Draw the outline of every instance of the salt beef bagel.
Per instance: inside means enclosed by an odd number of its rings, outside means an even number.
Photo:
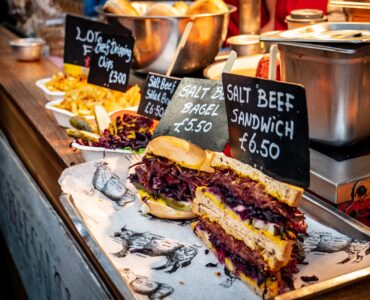
[[[132,16],[139,16],[139,14],[137,10],[133,7],[129,1],[125,0],[109,0],[104,4],[103,9],[104,11],[110,13],[121,15]]]
[[[213,152],[209,152],[187,141],[175,137],[167,136],[161,136],[154,139],[148,144],[146,153],[141,164],[135,167],[135,174],[130,174],[129,179],[134,186],[138,189],[140,198],[143,203],[142,209],[143,213],[148,213],[159,218],[177,220],[192,219],[196,217],[192,210],[192,200],[195,195],[188,192],[182,193],[180,199],[174,197],[173,192],[198,180],[193,177],[202,176],[204,181],[208,174],[215,171],[210,165],[213,156]],[[146,174],[150,177],[163,182],[164,187],[158,190],[158,182],[149,182],[139,174]],[[168,175],[169,170],[174,174],[172,180],[179,181],[175,183],[168,183]],[[162,173],[163,169],[158,169],[161,164],[166,164],[166,174]],[[192,178],[189,182],[181,182],[182,178]],[[195,192],[196,186],[194,182],[193,191]]]

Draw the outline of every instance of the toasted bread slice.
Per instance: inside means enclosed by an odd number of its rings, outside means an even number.
[[[295,242],[288,239],[282,239],[280,235],[276,236],[268,230],[255,228],[254,226],[247,221],[243,221],[239,216],[230,209],[225,207],[221,199],[212,193],[205,187],[198,187],[196,191],[196,196],[193,202],[193,211],[196,215],[207,218],[212,221],[217,223],[224,229],[226,233],[232,236],[236,239],[243,241],[250,249],[259,251],[264,260],[268,263],[269,268],[274,271],[279,269],[289,263],[291,255]]]
[[[230,169],[237,173],[240,177],[247,177],[264,185],[266,193],[290,206],[294,207],[298,206],[303,193],[303,189],[278,181],[266,175],[262,172],[258,170],[247,164],[241,162],[235,159],[228,157],[221,153],[215,153],[211,163],[211,167],[218,169]]]

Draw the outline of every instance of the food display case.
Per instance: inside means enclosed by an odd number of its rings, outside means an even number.
[[[231,272],[224,253],[214,256],[194,233],[197,229],[192,220],[170,220],[158,218],[150,214],[149,202],[142,185],[132,179],[137,168],[150,163],[158,173],[154,162],[155,150],[145,150],[159,122],[137,114],[138,102],[124,105],[129,120],[136,119],[137,123],[123,126],[122,107],[100,114],[95,105],[91,110],[91,99],[77,108],[77,104],[64,111],[55,107],[66,99],[87,94],[86,89],[77,94],[78,86],[69,91],[53,91],[45,84],[61,69],[48,56],[28,63],[16,60],[8,44],[16,36],[4,27],[0,27],[0,171],[0,199],[4,202],[0,214],[0,227],[27,294],[32,299],[261,299],[242,282],[240,274]],[[369,80],[369,29],[367,23],[360,35],[351,33],[349,37],[357,40],[349,46],[340,43],[309,46],[310,41],[284,41],[279,44],[281,80],[305,85],[307,94],[308,124],[310,133],[309,168],[310,185],[306,190],[272,179],[259,170],[251,168],[250,179],[259,182],[255,192],[265,191],[272,185],[275,189],[265,200],[288,210],[297,220],[301,216],[295,209],[305,214],[308,232],[289,260],[305,255],[307,259],[301,259],[289,291],[280,287],[274,299],[340,299],[367,299],[370,286],[370,165],[369,126],[366,121]],[[136,39],[128,85],[136,89],[141,88],[141,98],[148,91],[146,76],[148,71],[165,73],[176,52],[179,56],[171,71],[178,76],[201,83],[203,75],[221,82],[220,75],[228,63],[215,63],[215,58],[225,38],[230,15],[236,8],[229,5],[221,12],[203,13],[193,16],[121,16],[97,7],[98,16],[116,28],[129,27]],[[245,227],[251,226],[253,232],[268,230],[272,240],[289,240],[294,245],[302,237],[298,234],[287,237],[288,225],[277,219],[272,229],[263,227],[272,224],[253,217]],[[262,60],[266,63],[266,56],[260,54],[237,59],[235,69],[258,69]],[[211,183],[216,167],[207,170],[210,152],[205,153],[201,164],[193,166],[192,176],[210,172],[202,181]],[[302,197],[299,207],[286,208],[284,195],[278,194],[282,186],[288,195],[292,190]],[[181,162],[172,173],[166,173],[166,180],[181,187],[179,178],[185,174]],[[176,48],[188,22],[194,23],[186,45],[181,50]],[[133,6],[143,15],[152,8],[153,2],[139,1]],[[184,122],[176,125],[188,132],[202,131],[202,127],[192,127]],[[161,204],[177,208],[172,199],[159,193]],[[323,76],[314,78],[315,64],[325,64]],[[320,31],[300,28],[300,39]],[[233,206],[234,216],[241,216],[246,206]],[[202,93],[188,88],[187,92],[197,98]],[[289,37],[280,35],[269,36],[270,41]],[[237,161],[238,177],[244,170]],[[221,168],[219,181],[227,180]],[[213,105],[212,112],[220,119],[222,114],[215,114],[217,106]],[[176,154],[170,146],[167,150],[173,158]],[[262,299],[266,294],[267,278],[265,282]],[[204,115],[211,115],[211,110],[203,110]],[[219,204],[217,209],[225,209],[226,205]],[[271,276],[273,282],[282,279]],[[320,28],[334,26],[328,23]],[[177,91],[173,97],[181,97]],[[193,183],[188,181],[190,191]]]

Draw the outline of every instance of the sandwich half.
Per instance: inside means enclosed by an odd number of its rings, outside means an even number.
[[[214,153],[208,152],[189,142],[175,137],[167,136],[161,136],[152,140],[147,147],[146,153],[141,162],[134,165],[135,168],[134,173],[129,176],[131,183],[137,188],[140,198],[144,202],[143,209],[144,213],[149,213],[157,217],[167,219],[191,219],[197,216],[192,211],[192,201],[195,196],[195,191],[198,186],[204,185],[207,179],[215,170],[209,166]]]
[[[304,215],[297,209],[303,190],[287,184],[277,181],[248,165],[219,153],[215,153],[211,162],[211,166],[215,171],[206,185],[197,188],[195,198],[193,202],[193,212],[200,217],[199,221],[193,224],[194,231],[217,256],[220,262],[224,264],[234,274],[249,285],[261,296],[266,299],[274,297],[283,292],[285,288],[292,287],[292,275],[298,271],[297,266],[298,253],[297,244],[298,239],[306,233],[307,226],[304,220]]]

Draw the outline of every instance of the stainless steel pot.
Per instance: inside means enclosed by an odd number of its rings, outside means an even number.
[[[303,84],[306,90],[309,124],[310,138],[319,142],[336,146],[351,145],[370,137],[370,44],[354,45],[347,44],[342,46],[299,43],[285,43],[278,46],[280,51],[282,79],[283,81]]]
[[[199,70],[210,64],[214,59],[218,51],[226,37],[230,13],[234,12],[237,9],[229,4],[229,11],[225,13],[202,14],[193,16],[163,17],[135,16],[127,16],[105,13],[100,9],[97,11],[111,24],[124,26],[131,29],[136,40],[134,48],[134,59],[132,65],[132,69],[142,72],[150,72],[165,73],[172,59],[179,41],[187,23],[192,20],[194,24],[185,46],[181,51],[173,70],[173,74],[188,74]],[[158,2],[142,1],[134,2],[130,2],[138,11],[145,12],[149,7]],[[163,2],[170,4],[175,2]]]
[[[45,42],[43,39],[37,38],[18,38],[20,39],[15,39],[10,41],[9,43],[13,51],[13,53],[18,61],[35,61],[40,59],[44,48]]]

